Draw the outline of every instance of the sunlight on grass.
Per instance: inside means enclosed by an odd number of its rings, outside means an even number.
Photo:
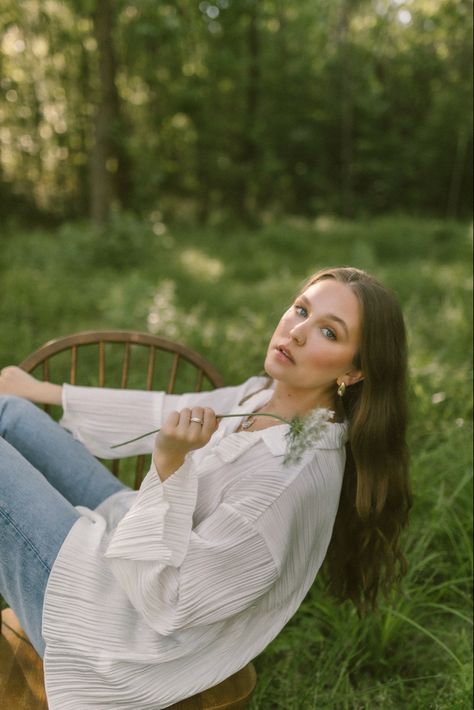
[[[197,276],[204,281],[218,281],[223,275],[225,270],[224,265],[220,260],[208,256],[196,249],[187,248],[181,254],[181,262],[187,271],[195,277]]]

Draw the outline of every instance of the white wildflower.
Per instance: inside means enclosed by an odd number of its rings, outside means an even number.
[[[294,417],[290,423],[290,429],[286,436],[287,440],[287,447],[283,463],[286,465],[290,465],[298,463],[307,449],[311,449],[319,440],[321,436],[326,429],[333,414],[331,410],[321,408],[317,408],[305,417]]]

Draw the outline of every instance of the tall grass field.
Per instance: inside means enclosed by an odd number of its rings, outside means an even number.
[[[472,228],[465,224],[393,216],[352,222],[323,217],[310,221],[295,217],[251,231],[228,227],[205,229],[166,226],[156,214],[147,222],[117,214],[105,234],[96,234],[85,224],[67,224],[53,231],[6,228],[1,236],[0,367],[17,363],[47,340],[81,330],[102,329],[130,329],[148,331],[176,340],[199,351],[221,371],[227,384],[236,384],[262,369],[267,340],[280,315],[307,275],[324,266],[353,265],[371,271],[397,293],[406,315],[410,352],[410,428],[411,470],[414,499],[410,525],[403,538],[409,569],[400,592],[381,602],[378,611],[360,620],[349,604],[339,606],[327,596],[318,578],[297,613],[270,646],[254,661],[259,679],[250,710],[466,710],[472,706],[471,662],[472,658],[471,583],[472,578],[471,373]]]

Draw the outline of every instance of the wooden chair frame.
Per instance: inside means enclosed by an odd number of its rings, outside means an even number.
[[[124,356],[122,374],[121,387],[126,389],[130,355],[130,348],[132,344],[144,346],[149,348],[149,356],[146,389],[151,389],[151,385],[154,371],[156,350],[162,350],[175,354],[173,369],[168,388],[168,393],[172,392],[175,382],[177,367],[180,358],[192,363],[198,370],[198,376],[196,384],[196,391],[200,390],[205,375],[215,388],[223,385],[223,378],[216,368],[198,353],[179,343],[147,333],[135,331],[108,330],[104,331],[85,331],[51,340],[36,350],[21,362],[19,366],[27,372],[31,372],[41,364],[43,369],[43,379],[49,379],[49,358],[71,348],[70,384],[76,384],[77,360],[78,350],[82,345],[99,344],[99,386],[104,386],[105,378],[105,343],[124,343]]]
[[[98,345],[98,387],[105,387],[106,373],[106,358],[105,345],[113,343],[123,345],[123,355],[120,382],[120,388],[126,388],[129,375],[132,345],[148,348],[147,368],[145,390],[151,390],[155,371],[157,351],[163,351],[173,355],[171,370],[166,389],[167,393],[172,393],[175,387],[178,365],[181,360],[191,364],[196,370],[195,391],[201,391],[205,378],[209,381],[213,388],[223,386],[224,382],[222,376],[215,367],[197,352],[179,343],[147,333],[135,331],[112,331],[86,331],[48,341],[22,361],[19,366],[30,373],[40,366],[43,380],[50,380],[50,360],[64,351],[70,350],[69,384],[77,384],[77,370],[80,347]],[[136,459],[134,489],[138,489],[144,476],[145,456],[140,454]],[[120,459],[113,459],[111,466],[112,473],[118,477],[120,468]],[[48,412],[50,408],[47,404],[45,408]]]

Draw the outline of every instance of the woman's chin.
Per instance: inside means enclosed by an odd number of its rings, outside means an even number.
[[[282,367],[278,367],[278,364],[270,362],[268,358],[264,364],[264,370],[266,374],[271,378],[276,381],[281,381],[284,377],[285,373]]]
[[[266,374],[270,377],[274,379],[276,374],[275,369],[276,369],[272,364],[270,357],[267,355],[264,362],[263,368]]]

